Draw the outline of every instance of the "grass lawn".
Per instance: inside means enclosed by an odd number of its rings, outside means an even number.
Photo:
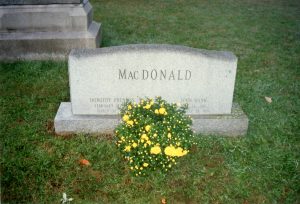
[[[37,61],[0,62],[0,124],[1,146],[1,203],[59,203],[63,192],[74,199],[73,203],[160,203],[163,198],[169,203],[300,203],[300,46],[300,1],[294,0],[167,0],[160,1],[132,0],[91,0],[94,10],[94,19],[103,25],[103,47],[134,43],[163,43],[184,45],[197,48],[217,50],[229,50],[236,54],[239,59],[234,97],[234,101],[239,103],[250,119],[248,136],[237,138],[232,138],[198,135],[197,140],[199,144],[166,176],[157,172],[150,176],[143,178],[130,176],[129,170],[110,137],[78,135],[66,137],[55,136],[53,129],[53,121],[60,102],[70,100],[68,83],[67,62]],[[78,159],[87,158],[93,164],[89,167],[83,167],[78,164]],[[265,96],[272,97],[273,103],[266,102]]]

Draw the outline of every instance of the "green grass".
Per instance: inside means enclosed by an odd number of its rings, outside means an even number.
[[[0,118],[1,152],[1,199],[3,203],[59,203],[63,192],[74,198],[74,203],[161,203],[161,198],[166,198],[168,203],[300,203],[300,84],[300,1],[284,0],[213,0],[179,0],[149,1],[133,0],[103,1],[93,0],[94,19],[103,25],[103,46],[109,46],[134,43],[160,43],[179,44],[202,49],[227,50],[234,52],[239,58],[234,98],[241,106],[250,119],[248,136],[239,138],[230,138],[198,135],[199,145],[166,176],[158,172],[146,178],[131,178],[129,171],[113,143],[111,137],[91,136],[81,135],[66,137],[55,136],[53,132],[53,120],[60,102],[69,100],[67,62],[40,61],[0,62]],[[81,167],[77,161],[82,158],[86,158],[93,164],[89,167]],[[270,104],[265,101],[264,96],[270,96],[274,101]]]

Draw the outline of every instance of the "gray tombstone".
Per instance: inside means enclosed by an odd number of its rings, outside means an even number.
[[[55,130],[57,134],[81,133],[111,133],[119,121],[119,106],[127,99],[136,101],[140,98],[160,96],[170,102],[188,103],[189,107],[187,112],[193,119],[193,128],[197,133],[210,134],[217,134],[231,136],[246,135],[249,120],[237,103],[233,103],[233,97],[237,63],[237,58],[232,52],[201,50],[182,46],[166,45],[126,45],[113,47],[93,49],[74,49],[69,56],[69,75],[71,102],[63,102],[60,106],[54,121]]]
[[[56,4],[78,4],[82,3],[83,0],[0,0],[0,5],[39,5]]]
[[[101,40],[101,24],[93,21],[93,12],[91,4],[86,0],[0,0],[0,59],[55,59],[66,58],[71,49],[76,48],[96,48],[100,46]]]

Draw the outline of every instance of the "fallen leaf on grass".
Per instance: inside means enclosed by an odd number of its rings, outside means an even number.
[[[265,96],[265,100],[269,103],[272,103],[272,98],[270,97]]]
[[[79,163],[84,166],[90,166],[91,165],[89,161],[85,159],[81,159],[80,161],[79,159]]]

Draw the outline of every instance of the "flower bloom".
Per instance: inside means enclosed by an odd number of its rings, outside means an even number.
[[[151,127],[152,126],[148,125],[146,127],[145,125],[145,129],[148,133],[149,132]]]
[[[133,143],[132,146],[133,148],[137,147],[137,143]]]
[[[168,133],[167,137],[170,139],[171,137],[171,133]]]
[[[145,109],[150,109],[151,107],[151,105],[150,104],[146,104],[148,105],[142,107]]]
[[[124,150],[124,151],[129,152],[130,152],[131,148],[131,146],[126,146]]]
[[[166,109],[162,107],[163,108],[161,108],[158,110],[160,115],[161,113],[162,115],[166,113]]]
[[[125,115],[124,114],[123,119],[125,122],[129,120],[129,116],[128,115]]]
[[[161,153],[161,148],[159,146],[155,146],[151,148],[150,153],[153,154],[157,154]]]
[[[134,122],[131,120],[129,120],[126,122],[127,124],[132,126]]]
[[[144,168],[145,167],[148,167],[149,164],[147,163],[143,163]]]
[[[131,110],[132,108],[132,106],[130,105],[128,105],[128,110]]]
[[[147,135],[146,134],[142,134],[141,139],[148,141],[149,139]]]
[[[186,150],[184,150],[180,147],[176,148],[172,146],[169,146],[165,148],[164,153],[168,156],[174,157],[175,156],[180,157],[185,155],[189,152]]]

